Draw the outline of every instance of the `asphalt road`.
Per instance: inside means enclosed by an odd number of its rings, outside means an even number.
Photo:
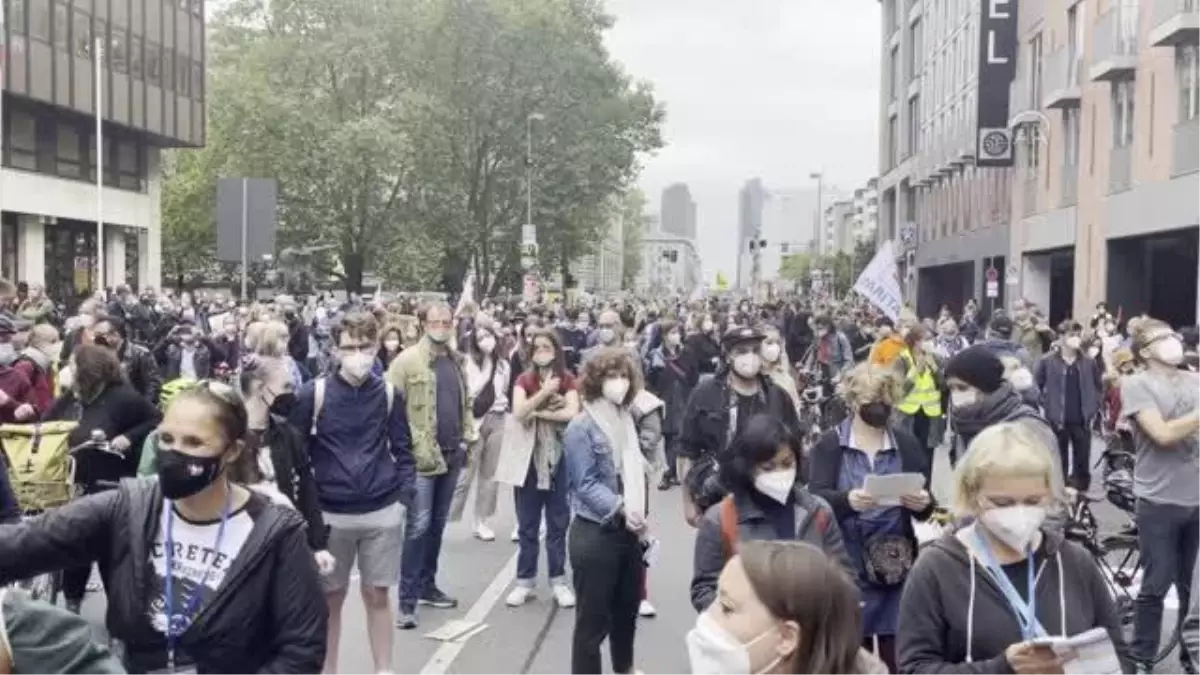
[[[510,608],[503,604],[515,572],[516,545],[507,539],[514,523],[511,492],[502,489],[500,513],[493,526],[499,536],[493,543],[474,540],[466,523],[451,525],[446,534],[438,582],[442,589],[460,601],[459,607],[452,610],[421,608],[417,630],[395,632],[394,671],[402,673],[560,673],[569,670],[574,611],[556,609],[544,578],[544,563],[536,598],[520,608]],[[648,674],[689,672],[684,637],[696,619],[689,601],[693,532],[683,521],[678,489],[663,494],[652,489],[651,522],[663,544],[659,563],[650,573],[650,599],[658,610],[658,617],[641,619],[637,637],[637,667]],[[353,592],[346,602],[339,669],[343,673],[365,673],[373,670],[361,600]],[[449,621],[463,618],[487,624],[485,629],[462,643],[443,643],[425,636]],[[935,456],[934,492],[939,501],[947,501],[950,491],[949,465],[944,451]],[[1103,530],[1118,529],[1124,516],[1105,502],[1093,507]],[[100,627],[103,619],[103,594],[92,594],[84,612]],[[1159,665],[1158,672],[1179,672],[1174,655]],[[1169,601],[1164,624],[1174,620],[1176,604]]]

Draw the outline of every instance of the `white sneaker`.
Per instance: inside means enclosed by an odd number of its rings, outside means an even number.
[[[511,607],[517,607],[526,603],[533,594],[533,589],[527,586],[516,585],[506,598],[506,604]]]
[[[511,541],[515,543],[519,541],[519,526],[514,526],[511,536]]]
[[[539,539],[544,541],[546,537],[546,525],[545,520],[542,520],[540,524],[539,531]]]
[[[576,603],[576,597],[571,588],[565,583],[551,585],[558,606],[565,609],[574,607]]]
[[[640,601],[638,613],[642,617],[651,618],[657,616],[657,610],[646,598]]]
[[[481,541],[490,542],[495,540],[495,532],[486,524],[481,522],[477,524],[474,532],[474,536]]]

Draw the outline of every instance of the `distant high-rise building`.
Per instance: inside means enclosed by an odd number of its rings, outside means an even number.
[[[696,205],[691,196],[688,186],[683,183],[675,183],[663,190],[660,209],[661,217],[661,231],[666,234],[694,240],[696,235]]]
[[[755,178],[746,182],[739,194],[739,215],[737,249],[737,274],[736,285],[741,288],[748,288],[751,284],[753,257],[749,249],[750,242],[761,236],[764,205],[766,198],[766,191],[760,178]]]

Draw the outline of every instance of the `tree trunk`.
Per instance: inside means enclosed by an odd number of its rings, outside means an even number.
[[[345,276],[345,286],[347,293],[356,293],[361,294],[363,288],[364,258],[362,254],[357,252],[350,252],[343,255],[343,264]]]

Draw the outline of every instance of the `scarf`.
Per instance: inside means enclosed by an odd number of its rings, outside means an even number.
[[[26,358],[31,361],[43,372],[49,372],[52,362],[51,357],[37,348],[31,347],[27,347],[20,351],[19,358]]]
[[[952,427],[961,440],[961,447],[967,446],[976,435],[986,428],[1000,422],[1031,416],[1037,416],[1036,412],[1023,402],[1022,398],[1011,385],[1006,383],[992,393],[983,395],[979,400],[968,406],[954,408],[950,417]]]
[[[604,434],[613,450],[612,455],[616,471],[621,478],[623,502],[627,511],[646,514],[646,470],[635,422],[629,410],[619,408],[603,398],[583,404],[584,409]]]

